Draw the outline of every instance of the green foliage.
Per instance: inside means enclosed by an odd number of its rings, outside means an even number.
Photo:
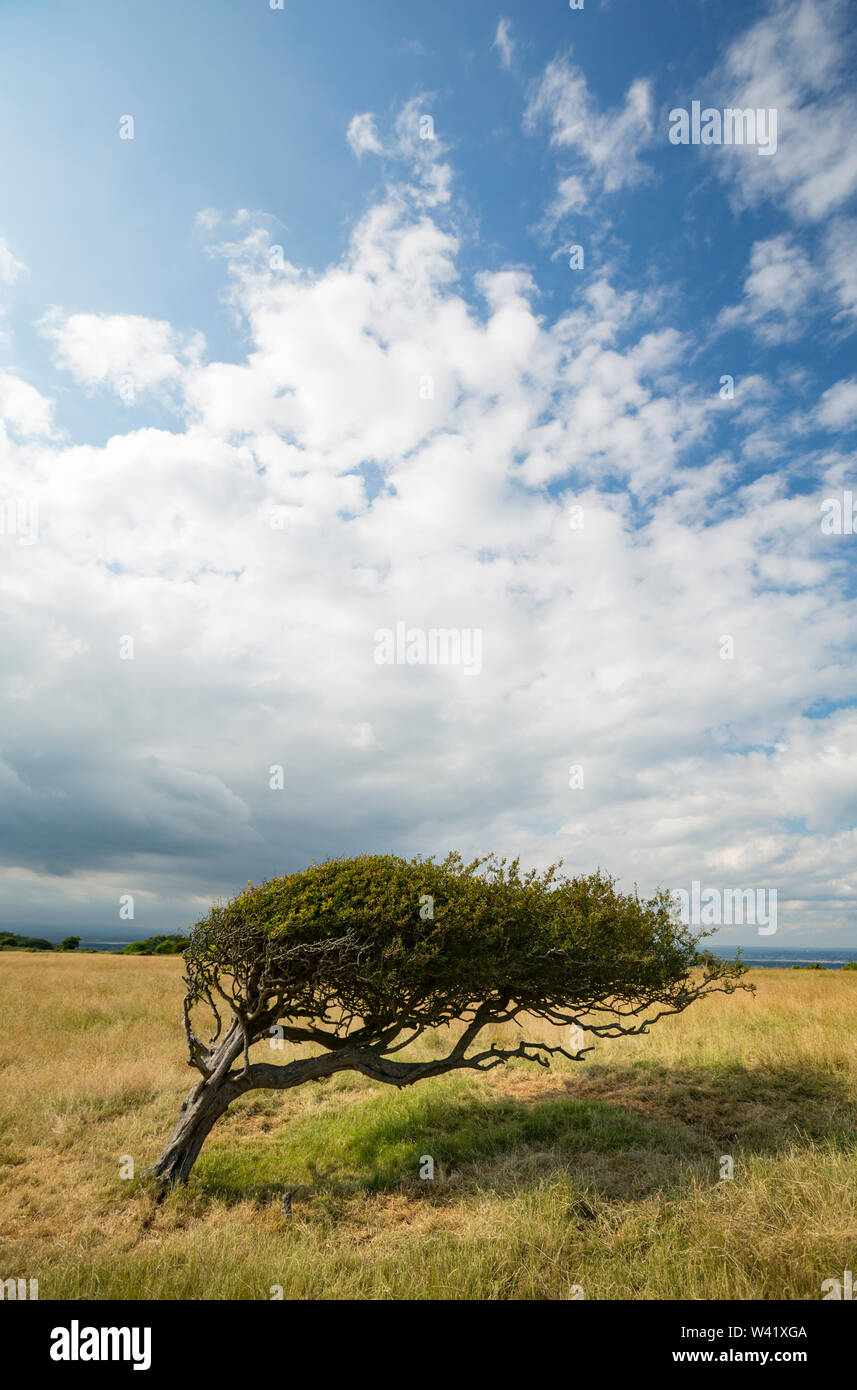
[[[813,963],[811,964],[794,964],[790,967],[794,970],[821,970],[825,968],[821,963]]]
[[[9,932],[1,932],[0,937],[0,949],[51,951],[58,949],[54,943],[42,938],[22,936]]]
[[[122,948],[120,954],[135,955],[177,955],[183,952],[188,943],[188,937],[183,934],[173,934],[169,935],[156,935],[146,939],[133,942]]]
[[[81,938],[78,936],[71,936],[63,939],[58,948],[61,951],[75,951],[79,947]]]
[[[852,971],[857,970],[857,962],[848,962],[841,967],[845,971]]]
[[[225,977],[232,977],[231,992],[250,1008],[275,995],[281,1017],[325,1018],[333,1007],[376,1026],[433,1026],[462,1016],[465,1010],[486,999],[548,1018],[612,1001],[626,1006],[642,1000],[682,1008],[695,995],[689,972],[702,965],[707,979],[729,989],[745,968],[697,952],[698,937],[679,923],[670,895],[662,892],[647,900],[618,890],[614,879],[601,872],[567,879],[554,868],[522,874],[518,863],[489,857],[468,863],[452,853],[442,863],[377,854],[332,861],[247,889],[228,903],[216,906],[194,930],[186,954],[195,998],[202,998]]]

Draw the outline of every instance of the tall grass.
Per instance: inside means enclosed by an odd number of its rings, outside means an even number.
[[[857,973],[755,971],[758,994],[704,999],[679,1018],[662,1020],[647,1037],[599,1043],[586,1063],[558,1062],[549,1072],[520,1061],[481,1077],[471,1073],[437,1078],[400,1093],[348,1074],[289,1093],[253,1092],[224,1116],[207,1143],[188,1187],[157,1206],[144,1182],[120,1179],[120,1158],[131,1155],[139,1175],[160,1149],[194,1074],[187,1068],[180,1020],[181,962],[176,959],[3,953],[0,967],[0,1276],[38,1277],[41,1298],[268,1298],[279,1286],[286,1298],[563,1299],[579,1284],[588,1298],[818,1299],[824,1278],[839,1277],[857,1261],[857,1052],[854,1045]],[[447,1040],[427,1037],[413,1052],[428,1054]],[[291,1218],[279,1210],[286,1189],[295,1191]],[[720,1178],[723,1157],[734,1159],[734,1178]],[[434,1179],[419,1177],[427,1155],[434,1159]]]

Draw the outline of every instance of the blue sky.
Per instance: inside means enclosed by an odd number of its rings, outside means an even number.
[[[15,360],[35,383],[56,384],[43,344],[26,319],[53,302],[94,313],[138,313],[204,332],[212,353],[235,361],[241,347],[217,299],[222,277],[193,228],[200,208],[263,211],[296,264],[321,269],[344,252],[351,227],[379,182],[377,166],[355,161],[342,135],[355,111],[370,109],[389,116],[416,93],[430,93],[433,116],[453,156],[459,195],[466,200],[478,236],[459,259],[463,273],[517,261],[537,267],[544,314],[558,316],[570,300],[565,260],[550,260],[563,236],[538,244],[533,236],[557,162],[543,139],[520,128],[526,88],[558,53],[570,52],[584,73],[597,110],[621,106],[629,85],[641,77],[651,82],[654,110],[665,129],[668,108],[717,95],[707,77],[717,53],[767,7],[757,4],[613,3],[574,13],[560,3],[504,6],[515,48],[514,64],[504,71],[493,43],[499,18],[496,5],[327,4],[323,18],[309,6],[225,3],[202,5],[159,3],[117,11],[113,3],[43,5],[37,23],[30,4],[5,5],[3,27],[8,72],[0,98],[3,127],[18,134],[2,146],[6,243],[32,249],[27,280],[19,289]],[[672,321],[690,329],[722,306],[742,277],[753,241],[783,230],[789,219],[769,201],[736,219],[713,172],[709,149],[677,150],[661,139],[646,154],[651,177],[622,190],[621,198],[578,217],[574,230],[594,247],[590,266],[610,262],[615,284],[637,286],[667,273],[677,300]],[[104,399],[84,400],[69,391],[56,405],[59,423],[85,428],[88,440],[124,421]],[[847,369],[850,349],[822,320],[808,337],[790,345],[782,360],[815,368],[820,339],[832,371]],[[712,350],[699,343],[695,371],[718,370],[725,352],[735,372],[752,370],[761,357],[746,334],[734,333]],[[119,141],[117,113],[135,115],[136,138]]]
[[[0,908],[6,923],[117,926],[119,897],[134,895],[133,935],[188,924],[210,898],[336,852],[494,850],[587,870],[599,863],[640,886],[777,889],[781,944],[855,945],[857,791],[854,536],[821,531],[822,503],[855,492],[857,297],[854,14],[841,0],[729,3],[433,4],[176,3],[3,5],[0,21],[6,73],[0,99],[0,385],[4,643]],[[378,666],[373,634],[398,622],[482,632],[483,669]],[[777,110],[777,150],[670,143],[671,111],[692,105]],[[38,544],[22,535],[37,503]],[[759,941],[751,926],[722,939]]]

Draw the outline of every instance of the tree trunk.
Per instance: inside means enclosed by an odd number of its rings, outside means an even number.
[[[178,1121],[161,1155],[145,1175],[156,1179],[163,1192],[168,1186],[187,1183],[190,1172],[205,1140],[216,1122],[232,1102],[247,1089],[229,1070],[243,1050],[243,1036],[234,1020],[210,1062],[211,1072],[201,1081],[197,1081],[181,1107]]]
[[[164,1193],[169,1186],[186,1183],[204,1142],[216,1122],[233,1101],[252,1089],[265,1088],[284,1090],[309,1082],[323,1080],[342,1070],[356,1070],[375,1080],[398,1086],[409,1085],[425,1076],[438,1075],[462,1064],[457,1051],[449,1058],[420,1063],[408,1063],[387,1059],[368,1049],[346,1047],[317,1056],[296,1059],[284,1065],[258,1063],[235,1072],[230,1069],[244,1051],[243,1035],[236,1023],[230,1029],[217,1051],[207,1059],[211,1068],[205,1079],[196,1083],[181,1107],[179,1119],[161,1155],[145,1175],[154,1178]]]
[[[154,1177],[162,1188],[187,1183],[190,1172],[205,1140],[216,1122],[241,1091],[230,1081],[222,1080],[217,1084],[207,1083],[201,1087],[197,1084],[182,1105],[179,1119],[162,1153],[147,1175]]]

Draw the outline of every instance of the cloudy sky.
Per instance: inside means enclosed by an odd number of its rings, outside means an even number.
[[[5,77],[0,92],[0,917],[6,925],[133,937],[190,925],[214,898],[317,859],[363,851],[519,853],[527,864],[609,869],[626,885],[777,890],[779,931],[763,944],[857,947],[857,540],[849,522],[857,420],[856,15],[846,0],[638,0],[532,1],[290,0],[155,0],[144,6],[6,0],[0,18]],[[776,148],[671,142],[672,111],[705,107],[776,110]],[[414,654],[432,629],[458,632],[470,661],[379,663],[379,635],[402,624]],[[718,939],[759,943],[753,925]],[[134,896],[134,921],[119,918],[123,896]]]

